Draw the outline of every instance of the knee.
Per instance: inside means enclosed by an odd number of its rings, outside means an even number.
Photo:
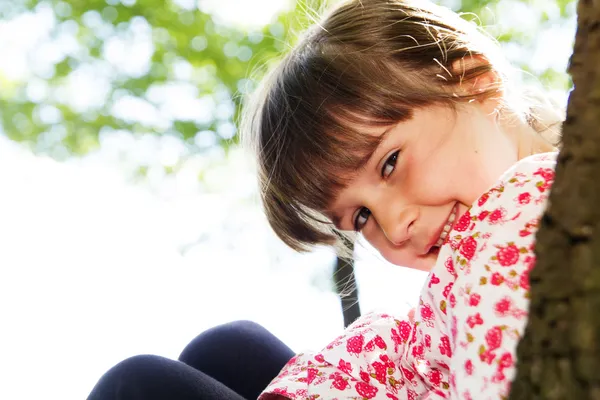
[[[223,331],[234,332],[247,332],[268,331],[263,326],[255,322],[248,320],[237,320],[215,327],[219,328]]]
[[[189,343],[180,355],[179,360],[189,364],[193,364],[198,363],[200,358],[210,358],[217,349],[229,348],[230,350],[239,348],[250,342],[262,342],[271,335],[264,327],[254,322],[247,320],[238,320],[213,327],[201,333]]]
[[[250,340],[265,338],[272,335],[267,329],[255,322],[247,320],[238,320],[219,325],[209,329],[197,337],[203,340],[214,341],[220,343],[238,343]]]
[[[153,355],[137,355],[126,359],[117,364],[106,373],[115,376],[126,376],[129,378],[133,378],[147,375],[151,375],[161,370],[165,363],[165,358]]]
[[[146,382],[162,374],[165,367],[165,359],[161,357],[152,355],[136,355],[120,362],[107,371],[100,379],[93,389],[88,399],[116,399],[130,387],[134,387],[142,382]]]

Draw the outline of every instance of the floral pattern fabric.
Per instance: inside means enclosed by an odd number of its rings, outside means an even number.
[[[299,354],[290,360],[259,398],[266,400],[274,393],[290,399],[397,399],[404,400],[429,399],[502,399],[507,397],[515,374],[516,346],[524,330],[527,317],[529,289],[528,274],[535,264],[534,239],[554,177],[556,153],[546,153],[525,158],[516,164],[455,223],[422,290],[414,322],[385,314],[369,314],[360,318],[320,352]]]

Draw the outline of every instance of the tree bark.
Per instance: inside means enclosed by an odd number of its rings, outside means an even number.
[[[555,182],[552,189],[549,206],[542,219],[536,245],[537,263],[530,275],[531,301],[528,324],[517,350],[518,367],[510,398],[514,400],[527,399],[600,399],[600,0],[580,0],[578,4],[578,25],[573,56],[569,68],[575,87],[570,97],[563,133],[563,146],[558,159]]]
[[[336,292],[339,295],[340,299],[344,322],[344,327],[348,327],[353,322],[361,315],[359,303],[358,292],[354,271],[353,260],[348,260],[339,256],[338,255],[333,274],[333,278],[335,286]]]

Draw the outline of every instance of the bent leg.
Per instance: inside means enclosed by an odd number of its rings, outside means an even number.
[[[294,356],[294,352],[280,340],[260,325],[250,321],[236,321],[209,329],[196,337],[181,353],[179,360],[212,377],[246,398],[255,399],[277,375],[286,363]]]
[[[245,400],[242,396],[206,374],[181,362],[151,355],[138,355],[125,360],[116,365],[103,375],[90,394],[87,400],[221,400],[225,399],[238,400]]]

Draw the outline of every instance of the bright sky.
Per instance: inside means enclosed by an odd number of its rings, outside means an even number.
[[[0,341],[0,373],[6,378],[0,388],[0,399],[82,399],[103,372],[121,359],[140,353],[151,353],[175,358],[188,341],[201,331],[217,324],[237,319],[251,319],[265,325],[295,349],[316,348],[339,333],[342,323],[338,300],[331,292],[314,285],[315,280],[325,281],[330,270],[333,255],[327,250],[304,256],[295,256],[275,240],[255,205],[240,206],[235,193],[226,191],[209,195],[195,192],[184,184],[176,183],[163,196],[127,183],[117,168],[105,162],[109,154],[97,154],[81,162],[58,163],[43,157],[36,157],[0,136],[0,187],[3,193],[0,209],[0,262],[2,274],[0,286],[2,337]],[[364,310],[379,308],[404,312],[417,295],[424,274],[378,264],[367,253],[358,270]],[[228,172],[234,186],[250,178],[242,160],[234,160]],[[210,235],[207,240],[183,254],[180,249],[204,233]]]
[[[318,348],[342,331],[340,306],[328,283],[334,257],[328,248],[301,257],[284,247],[272,234],[257,205],[251,164],[240,150],[225,159],[218,151],[190,158],[176,176],[166,177],[157,169],[150,169],[148,184],[135,184],[124,177],[141,162],[170,165],[186,155],[184,146],[172,137],[134,139],[131,135],[119,132],[101,136],[102,150],[81,160],[61,163],[33,154],[0,135],[0,302],[0,399],[83,399],[103,372],[123,358],[147,352],[174,358],[194,336],[213,325],[237,319],[251,319],[264,325],[296,350]],[[68,26],[63,26],[61,45],[39,44],[55,23],[50,10],[41,8],[38,13],[0,24],[0,96],[11,89],[11,81],[28,81],[27,96],[43,101],[48,93],[44,81],[33,74],[44,76],[47,60],[60,59],[61,54],[77,51]],[[357,271],[363,312],[374,309],[403,313],[416,301],[425,274],[385,264],[363,248],[358,253]],[[228,114],[227,105],[212,104],[209,99],[198,98],[189,86],[158,88],[151,96],[180,100],[165,103],[159,114],[146,103],[124,98],[117,108],[125,117],[152,118],[151,124],[163,125],[165,116],[181,113],[203,119],[202,109]],[[281,0],[199,0],[200,6],[224,21],[249,26],[267,23],[275,12],[289,4]],[[76,73],[60,95],[82,108],[103,103],[106,93],[105,65]],[[105,48],[108,64],[135,73],[146,68],[144,55],[149,53],[148,28],[142,21],[135,27],[136,43],[112,42]],[[557,62],[560,69],[569,55],[573,25],[542,34],[536,46],[534,68]],[[41,111],[43,118],[55,118],[55,110],[48,106]],[[193,7],[196,0],[178,0],[184,7]],[[197,182],[198,171],[205,171],[204,186]],[[25,55],[35,48],[33,61]],[[184,63],[177,72],[186,75]],[[51,142],[58,131],[44,139]]]
[[[123,178],[130,165],[123,161],[123,153],[133,163],[142,160],[165,164],[182,156],[181,144],[169,137],[134,139],[129,135],[116,133],[102,138],[102,150],[83,159],[61,163],[33,154],[0,135],[0,299],[0,355],[0,399],[83,399],[104,371],[127,356],[148,353],[174,358],[196,334],[217,324],[238,319],[251,319],[264,325],[296,350],[320,347],[342,331],[342,319],[339,302],[327,283],[334,259],[328,248],[300,257],[284,247],[270,231],[255,200],[252,167],[242,152],[236,151],[225,161],[217,152],[190,159],[179,175],[169,178],[151,170],[150,185],[137,185]],[[375,258],[372,252],[361,250],[357,267],[363,312],[374,308],[402,314],[415,301],[425,274],[390,266]],[[30,69],[43,67],[27,61],[25,55],[53,24],[51,15],[41,9],[36,19],[29,16],[13,22],[0,24],[0,42],[4,55],[0,61],[0,77],[16,80],[30,78]],[[266,9],[281,2],[264,0],[264,7],[256,0],[249,6],[232,7],[233,0],[219,2],[221,17],[240,23],[239,17],[265,18]],[[84,70],[72,85],[78,104],[101,101],[102,77],[95,77],[97,85],[92,85]],[[38,50],[47,60],[70,48],[67,40],[60,48],[44,46]],[[44,96],[44,82],[35,79],[28,90],[30,96]],[[208,170],[203,188],[196,181],[199,167]],[[0,86],[8,90],[7,81],[0,80]],[[222,10],[235,10],[229,18]],[[46,110],[47,118],[52,118],[52,110]]]

